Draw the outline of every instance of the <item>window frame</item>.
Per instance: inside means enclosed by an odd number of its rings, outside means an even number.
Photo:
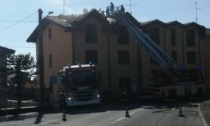
[[[190,64],[196,64],[197,62],[196,52],[194,51],[188,51],[187,54],[187,63]]]
[[[118,64],[123,65],[130,64],[130,52],[127,50],[118,50]]]
[[[118,39],[118,44],[122,45],[126,45],[129,44],[129,34],[127,29],[123,26],[121,26],[120,28],[119,26]]]
[[[176,41],[177,43],[176,36],[176,29],[175,28],[171,28],[170,33],[171,37],[170,35],[171,42],[171,46],[176,46]]]
[[[95,24],[85,24],[85,42],[88,43],[97,43],[98,39],[98,38],[97,35],[98,37],[97,32],[97,25]]]
[[[158,45],[160,45],[160,29],[157,27],[151,27],[150,29],[149,27],[148,33],[150,38]]]
[[[52,39],[52,29],[50,28],[48,28],[48,38],[49,40]]]
[[[196,38],[195,36],[196,34],[195,35],[195,30],[193,29],[187,29],[186,32],[186,45],[189,47],[195,47],[196,45],[195,37]]]
[[[98,64],[99,63],[98,56],[98,50],[86,50],[85,53],[85,62],[87,63],[92,62],[94,64]]]

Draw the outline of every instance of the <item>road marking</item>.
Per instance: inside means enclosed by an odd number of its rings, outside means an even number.
[[[202,122],[204,126],[208,126],[208,125],[200,109],[200,103],[198,106],[198,112],[200,116]]]
[[[122,117],[116,120],[111,123],[112,124],[116,123],[124,119],[126,117]]]
[[[137,110],[131,112],[130,115],[131,115],[141,110],[143,110],[143,108],[141,108]]]
[[[112,124],[116,123],[126,118],[124,117],[122,117],[116,120],[111,123]],[[131,115],[141,110],[143,110],[143,108],[140,108],[140,109],[132,111],[130,114]]]
[[[32,125],[33,126],[37,126],[44,125],[50,123],[52,123],[58,121],[58,119],[54,119],[54,120],[47,121],[36,124]]]

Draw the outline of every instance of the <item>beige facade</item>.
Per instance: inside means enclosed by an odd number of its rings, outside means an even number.
[[[177,65],[183,67],[187,69],[194,68],[199,65],[202,69],[203,68],[202,61],[201,56],[202,58],[202,53],[201,55],[202,50],[201,43],[203,43],[203,39],[201,39],[205,37],[205,29],[204,27],[194,23],[182,24],[176,21],[171,22],[167,23],[164,23],[158,20],[155,20],[143,23],[142,22],[142,27],[145,32],[146,33],[152,38],[154,38],[154,41],[158,42],[158,45],[171,57],[176,61]],[[151,79],[151,75],[150,71],[159,69],[155,64],[151,63],[150,58],[150,57],[143,52],[142,51],[141,60],[142,66],[149,66],[147,67],[142,67],[142,71],[146,74],[142,74],[143,82],[143,86],[146,86],[148,81]],[[157,31],[157,36],[154,36],[150,35],[150,29],[156,29]],[[207,53],[203,53],[204,56]],[[208,38],[207,41],[209,41]]]
[[[201,51],[201,55],[202,65],[204,69],[205,81],[206,86],[210,89],[210,57],[209,59],[210,53],[210,49],[209,51],[210,43],[210,36],[207,36],[202,38]]]
[[[118,97],[121,83],[133,83],[137,85],[137,87],[147,86],[147,84],[151,79],[151,70],[158,69],[158,66],[151,62],[150,57],[144,50],[143,48],[139,48],[132,35],[127,33],[128,37],[126,42],[120,42],[122,37],[126,39],[126,31],[120,35],[123,27],[120,22],[111,25],[97,10],[93,10],[81,17],[75,18],[74,22],[70,21],[68,16],[59,16],[45,17],[43,20],[45,23],[43,31],[44,64],[45,87],[48,88],[50,84],[50,76],[56,76],[58,71],[68,64],[83,63],[88,63],[88,53],[94,54],[96,62],[97,70],[101,73],[102,79],[100,83],[102,94],[106,96]],[[179,65],[188,68],[194,67],[198,65],[201,66],[205,64],[208,66],[208,62],[204,63],[202,61],[201,54],[205,56],[208,52],[207,47],[204,52],[201,45],[200,45],[203,41],[204,34],[200,32],[205,28],[194,23],[186,24],[182,24],[178,22],[164,23],[157,20],[152,21],[139,24],[140,26],[146,34],[150,35],[150,29],[153,28],[157,29],[159,35],[154,39],[158,39],[158,45],[171,56],[173,51],[173,57]],[[93,25],[95,29],[95,33],[96,41],[92,42],[87,42],[87,36],[86,25],[90,24]],[[38,51],[38,41],[37,30],[36,28],[27,41],[37,43],[37,53]],[[187,44],[190,34],[195,35],[194,36],[193,45],[189,46]],[[175,37],[174,45],[173,46],[171,36]],[[189,35],[187,32],[188,28],[191,30]],[[208,43],[210,39],[205,39],[206,43]],[[190,61],[189,55],[194,58]],[[175,31],[172,36],[171,31]]]

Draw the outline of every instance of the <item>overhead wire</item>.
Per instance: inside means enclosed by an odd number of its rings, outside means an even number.
[[[7,22],[5,23],[10,22],[19,22],[19,21],[7,20],[0,20],[0,22]],[[39,22],[37,21],[20,21],[23,22]]]
[[[33,13],[18,21],[17,21],[14,23],[4,28],[0,29],[0,31],[2,31],[12,27],[21,22],[25,22],[23,21],[30,17],[39,12],[37,11]]]

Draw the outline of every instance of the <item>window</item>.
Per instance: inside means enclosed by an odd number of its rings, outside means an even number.
[[[124,78],[119,78],[119,86],[121,93],[127,91],[125,92],[129,92],[131,89],[130,90],[131,86],[130,83],[131,85],[131,78],[129,77],[122,77]]]
[[[50,67],[54,66],[52,64],[52,54],[50,54],[49,57],[49,67]]]
[[[155,42],[157,42],[155,43],[159,45],[160,42],[159,37],[159,29],[157,28],[150,28],[149,31],[149,35],[151,39]]]
[[[174,61],[177,61],[177,52],[175,51],[171,51],[171,56]]]
[[[52,37],[52,32],[50,27],[48,30],[48,39],[51,39]]]
[[[129,51],[118,51],[118,64],[129,64]]]
[[[188,51],[190,52],[187,52],[187,63],[190,64],[196,64],[196,52],[192,51]]]
[[[187,46],[195,46],[195,30],[191,29],[188,29],[186,32],[186,36]]]
[[[94,24],[86,24],[85,27],[85,42],[90,43],[97,43],[97,26]]]
[[[156,64],[156,63],[151,57],[150,60],[150,64]]]
[[[129,35],[127,29],[125,27],[121,26],[119,29],[118,38],[118,44],[128,44],[129,42]]]
[[[176,46],[176,29],[172,28],[171,31],[171,46]]]
[[[91,61],[92,63],[97,64],[98,64],[98,54],[97,50],[86,50],[85,55],[85,62],[88,63]]]

